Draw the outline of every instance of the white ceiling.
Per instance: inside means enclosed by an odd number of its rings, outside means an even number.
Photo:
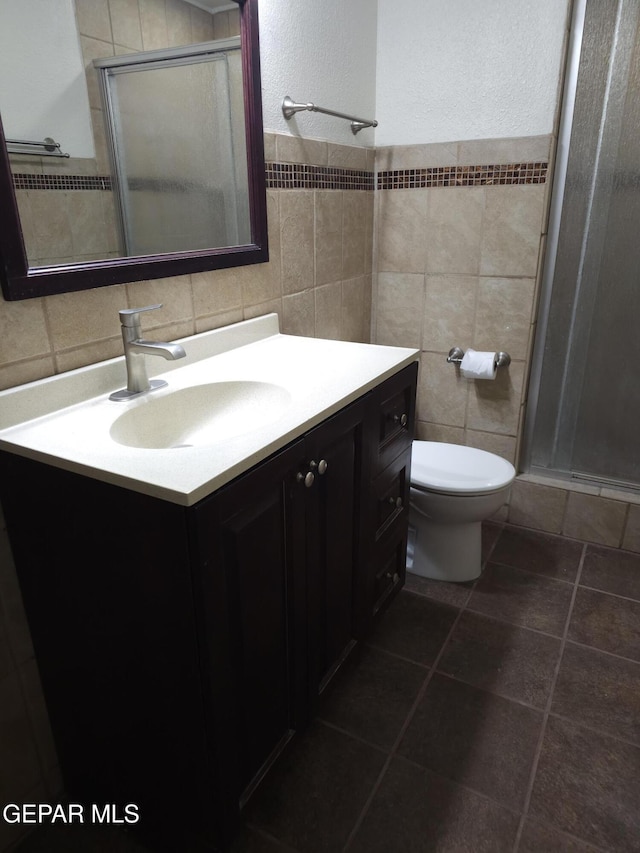
[[[234,5],[230,0],[187,0],[187,2],[206,10],[212,12],[222,7],[226,7]]]

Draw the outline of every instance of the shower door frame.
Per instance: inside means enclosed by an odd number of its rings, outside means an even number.
[[[527,409],[522,439],[521,467],[524,472],[568,482],[591,483],[596,486],[609,485],[613,487],[638,489],[637,485],[596,475],[535,465],[532,460],[534,449],[534,435],[538,411],[552,296],[557,260],[570,153],[570,145],[574,124],[574,114],[588,0],[573,0],[573,4],[567,52],[554,167],[554,174],[550,199],[546,248],[541,279],[536,331],[534,340],[527,398]],[[567,379],[568,355],[562,367]]]
[[[113,176],[112,192],[113,192],[120,250],[124,257],[138,257],[129,252],[130,234],[125,196],[122,190],[125,184],[126,176],[123,172],[116,135],[116,112],[113,102],[109,79],[111,74],[127,73],[134,70],[145,70],[145,66],[157,68],[191,64],[212,59],[218,54],[241,50],[241,39],[238,35],[227,38],[181,46],[144,51],[138,53],[95,59],[93,63],[98,75],[100,92],[105,114],[105,128],[109,155]]]

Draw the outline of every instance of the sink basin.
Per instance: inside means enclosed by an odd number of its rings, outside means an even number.
[[[230,381],[197,385],[168,392],[156,397],[150,396],[122,414],[113,423],[110,430],[111,438],[119,444],[142,449],[175,449],[211,445],[217,442],[254,431],[278,419],[292,400],[286,388],[271,383],[248,381]]]

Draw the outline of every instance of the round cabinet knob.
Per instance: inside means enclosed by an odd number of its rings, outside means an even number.
[[[399,575],[400,574],[396,573],[387,572],[386,574],[386,578],[392,580],[395,585],[400,579]]]
[[[393,421],[398,424],[402,427],[406,427],[408,423],[408,417],[406,413],[401,414],[403,415],[394,415]]]
[[[403,502],[402,497],[393,498],[395,497],[389,497],[388,500],[389,504],[393,505],[396,509],[401,509],[403,505]]]
[[[313,484],[315,479],[314,475],[310,470],[305,474],[299,472],[296,477],[297,482],[304,483],[305,488],[310,488]]]
[[[310,468],[317,471],[319,475],[324,475],[328,468],[328,464],[326,460],[322,459],[317,463],[312,460],[310,463]]]

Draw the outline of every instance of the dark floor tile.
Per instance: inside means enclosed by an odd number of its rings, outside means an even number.
[[[640,663],[623,660],[601,652],[567,643],[554,693],[551,711],[572,720],[636,742],[640,745]]]
[[[575,580],[583,548],[583,543],[559,536],[512,526],[505,526],[491,555],[491,562],[503,564],[561,580],[570,581]]]
[[[439,670],[467,683],[494,693],[539,707],[544,708],[548,699],[560,650],[560,640],[478,614],[465,611],[459,620],[438,664]]]
[[[424,597],[403,590],[383,616],[371,637],[371,644],[424,665],[429,665],[433,663],[444,643],[459,611],[449,606],[432,601]]]
[[[524,627],[536,629],[557,636],[561,636],[565,625],[573,590],[569,584],[543,577],[537,574],[490,563],[475,587],[467,607],[471,610]]]
[[[460,583],[438,581],[420,576],[407,571],[405,583],[405,590],[428,597],[437,601],[457,607],[463,607],[467,602],[474,585],[475,581]]]
[[[67,825],[56,823],[49,825],[43,825],[30,835],[20,844],[14,853],[145,853],[154,849],[153,845],[144,843],[137,836],[115,828],[76,823]]]
[[[640,554],[589,544],[587,548],[581,576],[580,584],[640,601]]]
[[[556,829],[528,819],[525,823],[518,848],[518,853],[597,853],[601,849],[564,833]]]
[[[596,845],[621,853],[640,850],[640,749],[558,718],[549,717],[530,804],[530,815]]]
[[[640,661],[640,603],[589,589],[578,588],[570,623],[568,637],[572,640],[625,657]]]
[[[363,822],[354,838],[350,853],[511,853],[518,826],[518,816],[494,802],[455,784],[425,769],[398,758],[390,765]]]
[[[504,524],[497,524],[490,522],[483,522],[482,527],[481,552],[483,562],[490,554],[504,527]]]
[[[437,674],[430,682],[399,747],[399,754],[445,777],[468,786],[510,807],[518,808],[523,805],[533,760],[542,724],[543,713]]]
[[[269,777],[256,793],[247,808],[246,818],[248,823],[303,853],[338,851],[342,849],[361,812],[385,761],[385,753],[321,723],[314,723],[273,769]]]
[[[283,844],[250,826],[243,825],[240,829],[226,853],[296,853],[295,849],[287,845]]]
[[[320,718],[385,749],[392,747],[428,673],[425,668],[372,647],[364,648],[359,660],[346,664],[326,690],[318,714]]]

